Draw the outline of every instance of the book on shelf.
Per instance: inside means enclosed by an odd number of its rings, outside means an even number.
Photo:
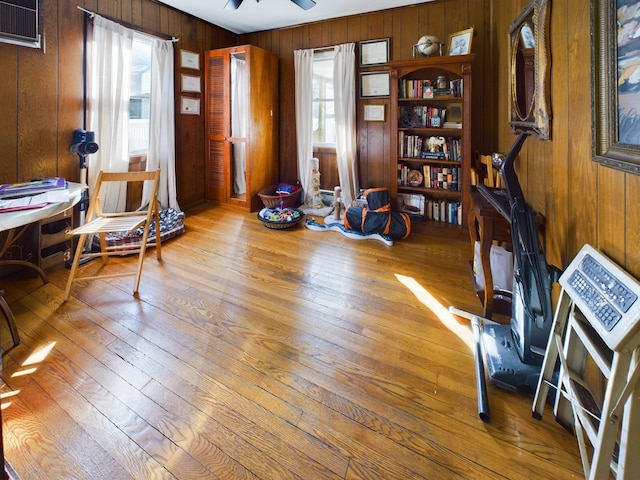
[[[432,151],[428,148],[430,138],[440,138],[437,137],[414,135],[401,130],[398,133],[398,139],[397,154],[398,158],[411,158],[429,160],[461,161],[461,153],[460,148],[461,140],[457,138],[447,137],[441,137],[446,139],[444,144],[438,144],[437,148]]]
[[[460,202],[452,201],[441,199],[429,199],[426,201],[425,216],[428,220],[461,225],[462,223],[462,208]]]
[[[443,123],[443,128],[450,129],[461,129],[462,127],[462,123],[460,122],[447,121]]]
[[[35,195],[49,191],[66,189],[67,185],[65,178],[55,177],[54,177],[20,183],[6,184],[0,185],[0,198],[21,197]]]
[[[463,95],[463,80],[461,77],[460,79],[456,79],[451,81],[450,84],[453,95],[453,96],[458,97],[462,97]]]
[[[424,184],[426,188],[453,191],[460,191],[460,168],[458,167],[424,165],[423,170]]]

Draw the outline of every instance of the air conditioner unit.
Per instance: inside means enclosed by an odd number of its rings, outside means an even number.
[[[0,0],[0,41],[8,43],[36,48],[41,48],[41,41],[39,15],[39,6],[40,0]]]

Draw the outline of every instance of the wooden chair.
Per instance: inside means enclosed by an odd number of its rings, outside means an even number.
[[[161,260],[160,226],[158,209],[157,192],[160,175],[160,170],[146,172],[100,172],[89,206],[85,220],[85,224],[71,231],[68,235],[79,236],[65,292],[63,301],[68,300],[72,284],[79,281],[135,275],[134,294],[138,292],[141,275],[146,249],[150,246],[155,246],[157,259]],[[105,185],[113,182],[125,182],[129,183],[146,182],[151,182],[151,200],[145,210],[130,211],[115,213],[107,213],[103,211],[100,199],[101,191]],[[92,258],[99,257],[103,258],[103,264],[107,264],[109,256],[120,255],[124,253],[138,253],[137,270],[133,273],[100,274],[89,276],[78,276],[78,270],[82,260]],[[142,241],[134,246],[128,245],[107,246],[106,233],[121,232],[131,233],[143,226]],[[94,235],[98,235],[100,239],[100,252],[92,252],[90,246],[85,252],[85,244],[88,239],[92,239]],[[156,242],[148,243],[149,232],[152,221],[155,221]]]
[[[481,164],[485,166],[487,174],[483,182],[487,187],[503,188],[502,176],[501,172],[494,167],[492,161],[491,155],[478,155]]]

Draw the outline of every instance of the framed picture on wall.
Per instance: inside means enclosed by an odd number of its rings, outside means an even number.
[[[360,42],[360,65],[364,66],[384,64],[388,63],[389,59],[389,38],[384,39],[374,40]]]
[[[385,108],[384,103],[380,105],[364,105],[364,121],[375,121],[384,122],[385,118]]]
[[[593,135],[593,160],[609,167],[640,175],[640,118],[637,113],[640,109],[640,100],[637,77],[640,70],[640,38],[635,34],[637,23],[626,13],[640,8],[640,1],[631,2],[622,0],[591,0],[592,26],[592,63]]]
[[[200,68],[199,60],[200,56],[198,53],[192,52],[182,49],[180,51],[180,68],[187,68],[197,70],[201,69]]]
[[[181,92],[188,92],[201,93],[201,83],[200,76],[196,76],[181,74]]]
[[[361,97],[384,97],[390,95],[390,72],[386,71],[382,71],[378,72],[373,72],[361,73]]]
[[[200,115],[200,99],[196,98],[182,96],[181,99],[181,107],[180,112],[181,114],[196,115]]]

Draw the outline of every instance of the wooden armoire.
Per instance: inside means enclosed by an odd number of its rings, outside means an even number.
[[[257,193],[265,187],[275,184],[278,180],[278,60],[275,54],[251,45],[244,45],[205,52],[206,126],[207,145],[206,184],[207,201],[211,203],[226,203],[251,211],[258,210],[263,205]]]

